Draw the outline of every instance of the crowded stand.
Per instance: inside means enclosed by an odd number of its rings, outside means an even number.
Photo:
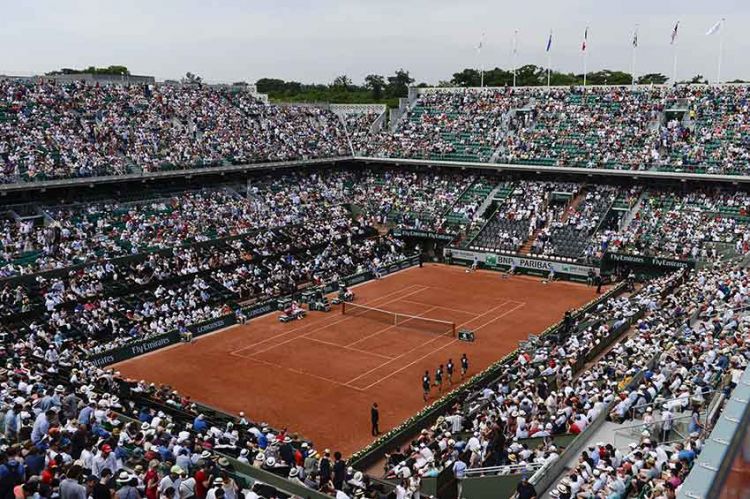
[[[749,300],[745,289],[750,275],[745,269],[739,270],[718,266],[687,276],[681,272],[653,280],[629,297],[612,297],[553,336],[523,348],[490,384],[467,394],[463,403],[453,406],[407,446],[387,453],[386,477],[434,476],[447,467],[465,477],[477,468],[479,476],[517,474],[528,476],[560,459],[564,449],[555,444],[555,436],[585,434],[587,427],[600,417],[616,422],[642,423],[641,440],[619,448],[614,441],[591,444],[551,492],[553,497],[627,497],[629,493],[677,488],[689,470],[705,437],[705,412],[714,393],[730,393],[750,359],[747,349],[750,319],[744,309]],[[631,323],[633,332],[622,337],[608,352],[588,365],[591,349],[625,330]]]
[[[382,133],[373,139],[363,152],[368,156],[455,160],[614,169],[683,171],[746,175],[750,158],[747,152],[747,87],[740,85],[682,85],[674,87],[650,87],[633,89],[622,87],[486,89],[458,92],[451,89],[430,91],[419,95],[393,133]]]
[[[700,173],[746,174],[750,157],[747,152],[747,85],[681,85],[673,87],[606,87],[572,88],[424,89],[391,131],[386,127],[376,133],[371,127],[379,115],[375,112],[345,114],[340,118],[328,109],[314,106],[265,104],[246,91],[198,84],[106,85],[72,81],[66,82],[42,79],[3,79],[0,83],[0,181],[7,183],[134,173],[251,163],[351,156],[353,150],[363,156],[642,170],[690,171]]]
[[[329,111],[313,107],[265,105],[247,93],[201,85],[103,85],[80,82],[65,83],[41,79],[33,81],[4,79],[0,81],[0,104],[3,110],[3,119],[0,123],[0,163],[2,183],[93,176],[238,164],[345,156],[350,155],[346,134],[338,118]]]
[[[343,117],[345,128],[355,153],[366,150],[367,144],[373,132],[373,126],[375,122],[379,117],[380,113],[373,111],[359,113],[346,113]]]
[[[8,355],[3,364],[0,414],[2,450],[0,461],[0,493],[7,498],[19,493],[44,497],[103,497],[210,498],[231,497],[261,498],[289,497],[284,492],[241,473],[243,466],[257,468],[299,485],[333,495],[339,490],[358,498],[371,485],[368,478],[346,466],[340,453],[313,447],[312,443],[285,428],[276,429],[265,423],[252,421],[241,411],[236,417],[214,412],[193,402],[189,396],[181,394],[167,386],[156,386],[142,381],[121,379],[115,371],[95,368],[81,359],[80,350],[68,342],[57,346],[42,334],[35,334],[2,339]]]
[[[508,119],[508,112],[525,101],[526,97],[516,98],[511,90],[488,89],[479,91],[439,91],[422,94],[415,104],[401,120],[397,129],[392,133],[384,132],[374,137],[364,155],[380,157],[398,157],[418,159],[436,159],[489,162],[502,137],[501,128]]]
[[[532,243],[531,254],[557,255],[572,258],[579,258],[590,245],[591,236],[596,231],[613,202],[616,195],[616,189],[607,186],[587,191],[580,200],[575,200],[567,206],[554,210],[558,212],[544,218],[552,221],[538,233]]]
[[[666,170],[684,170],[702,173],[714,173],[746,175],[750,164],[747,129],[748,111],[748,87],[740,85],[727,85],[725,86],[692,86],[675,88],[670,96],[670,107],[682,111],[686,110],[690,127],[677,119],[672,119],[661,129],[661,140],[667,154],[660,164],[660,168]]]
[[[365,211],[380,224],[390,223],[401,228],[438,231],[445,222],[445,215],[453,204],[474,181],[473,175],[427,173],[403,171],[387,171],[383,174],[368,174],[352,187],[354,203],[365,207]]]
[[[544,95],[537,95],[530,112],[530,125],[521,127],[508,137],[501,159],[511,163],[515,162],[588,168],[647,169],[658,155],[658,141],[652,130],[663,108],[660,97],[664,90],[633,90],[625,88],[594,88],[581,92],[565,89],[552,89]]]
[[[583,373],[596,383],[607,382],[619,393],[611,407],[609,418],[616,422],[631,421],[643,424],[639,439],[623,447],[615,447],[614,442],[601,442],[588,447],[577,462],[551,492],[552,497],[577,497],[581,494],[597,497],[637,495],[668,496],[678,489],[700,452],[705,435],[705,411],[715,393],[723,392],[728,395],[735,386],[749,359],[747,348],[749,318],[744,310],[748,302],[746,287],[749,272],[717,266],[692,275],[660,303],[647,304],[647,314],[635,325],[635,334],[627,341],[615,347],[599,373]],[[632,383],[624,390],[614,383],[607,370],[622,371],[628,379],[636,379],[642,366],[647,366],[639,383]]]
[[[648,188],[516,179],[430,169],[336,168],[251,177],[245,185],[229,184],[197,190],[148,192],[134,199],[10,207],[0,223],[0,353],[7,361],[0,373],[0,420],[4,437],[0,462],[0,494],[52,497],[81,494],[80,485],[125,499],[210,497],[262,497],[263,484],[245,487],[233,468],[235,461],[269,471],[300,485],[339,497],[377,497],[374,484],[361,472],[349,468],[341,454],[321,449],[288,430],[204,411],[187,396],[88,365],[84,358],[176,330],[190,339],[188,326],[233,314],[244,324],[244,307],[340,281],[347,276],[380,269],[413,254],[408,244],[386,231],[396,229],[446,233],[474,232],[469,248],[574,259],[606,251],[716,261],[717,242],[745,255],[749,249],[745,227],[749,197],[741,190]],[[705,269],[656,277],[628,295],[613,294],[589,311],[566,319],[560,330],[526,346],[487,385],[469,392],[413,441],[388,453],[385,477],[416,497],[422,480],[447,470],[475,475],[531,475],[565,457],[565,446],[554,443],[557,435],[583,435],[596,419],[643,424],[645,434],[627,450],[610,441],[589,449],[552,492],[562,497],[607,495],[678,488],[705,439],[704,412],[714,394],[726,389],[748,363],[747,271],[709,264]],[[627,222],[616,228],[601,226],[610,210],[621,210]],[[240,99],[232,104],[248,116],[260,111]],[[689,438],[672,429],[690,425]]]
[[[690,192],[649,189],[631,223],[617,231],[604,231],[601,235],[601,249],[616,252],[684,259],[704,259],[717,256],[717,245],[729,246],[738,254],[745,254],[748,250],[748,241],[746,212],[749,200],[747,194],[741,191],[730,191],[718,189],[706,189]]]
[[[538,182],[521,182],[514,185],[512,190],[504,191],[505,197],[499,200],[496,210],[490,217],[479,233],[470,243],[470,247],[483,248],[511,252],[517,252],[537,231],[546,226],[552,213],[549,208],[552,196],[555,192],[576,193],[580,186],[572,183]]]

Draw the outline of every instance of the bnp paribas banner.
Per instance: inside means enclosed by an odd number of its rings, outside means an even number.
[[[446,256],[450,250],[453,259],[473,262],[475,255],[478,262],[484,264],[485,267],[495,268],[500,267],[509,267],[514,264],[520,270],[533,270],[547,272],[552,269],[557,273],[586,277],[592,268],[597,274],[600,271],[596,267],[580,265],[571,263],[524,257],[462,250],[452,249],[446,250]]]

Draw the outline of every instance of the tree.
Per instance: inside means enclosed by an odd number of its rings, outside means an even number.
[[[383,93],[386,83],[384,77],[380,75],[375,74],[371,74],[366,76],[364,80],[365,84],[365,88],[369,89],[372,93],[373,99],[379,102],[383,97]]]
[[[488,71],[485,71],[484,76],[484,82],[486,86],[492,86],[496,87],[507,86],[512,86],[513,82],[513,75],[512,71],[508,70],[504,70],[500,68],[496,67]]]
[[[589,73],[587,75],[587,83],[594,85],[630,85],[632,82],[632,74],[621,71],[614,71],[605,69],[600,71]]]
[[[660,73],[649,73],[642,76],[638,78],[637,83],[640,84],[664,84],[668,79],[668,77]]]
[[[335,88],[342,89],[346,92],[352,84],[352,80],[346,75],[340,75],[335,78],[332,85]]]
[[[480,86],[481,80],[481,75],[479,71],[475,69],[467,68],[458,73],[454,73],[452,78],[451,83],[457,86],[464,87],[476,87]]]
[[[519,86],[531,86],[546,85],[546,69],[532,64],[527,64],[516,69],[516,84]]]
[[[99,68],[92,66],[80,70],[71,68],[63,68],[57,71],[48,72],[47,75],[63,75],[86,74],[115,75],[119,75],[126,76],[131,74],[126,66],[118,65],[109,65],[111,66]]]
[[[386,87],[386,95],[389,97],[407,97],[409,85],[415,81],[410,75],[409,72],[401,68],[394,73],[394,75],[387,78],[388,83]]]
[[[202,83],[202,78],[199,76],[190,72],[187,72],[182,80],[182,83],[193,84],[198,84]]]
[[[697,74],[690,79],[691,80],[686,80],[679,83],[694,84],[707,84],[709,83],[707,79],[701,74]]]

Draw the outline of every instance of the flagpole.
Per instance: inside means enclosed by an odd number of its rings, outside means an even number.
[[[636,81],[636,54],[638,43],[638,27],[637,24],[633,36],[632,45],[632,49],[631,72],[631,78],[632,76],[631,86],[635,87]]]
[[[479,44],[477,47],[477,56],[479,60],[480,64],[480,88],[483,88],[484,84],[484,65],[483,60],[481,56],[481,52],[483,47],[483,43],[485,35],[484,31],[481,36]]]
[[[515,29],[512,44],[512,60],[513,82],[513,87],[516,87],[516,79],[517,57],[517,40],[518,30]]]
[[[584,51],[583,58],[583,85],[584,89],[586,87],[587,77],[587,53],[588,52]]]
[[[583,57],[583,86],[585,90],[587,80],[587,66],[588,44],[587,36],[588,34],[588,24],[585,30],[584,37],[582,45]]]
[[[719,37],[719,52],[718,57],[717,80],[717,84],[721,84],[721,71],[723,51],[723,44],[724,34],[725,26],[724,28],[725,19],[722,19],[721,22]]]
[[[550,86],[551,70],[551,58],[552,36],[552,30],[550,30],[549,36],[546,47],[547,59],[547,88],[551,87]]]
[[[673,46],[673,85],[677,83],[677,45],[676,42]]]
[[[551,70],[551,51],[547,50],[547,88],[551,87],[550,86]]]

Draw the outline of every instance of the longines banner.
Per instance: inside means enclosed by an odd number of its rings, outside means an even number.
[[[477,257],[477,261],[487,267],[493,268],[502,267],[509,267],[514,264],[520,270],[526,270],[548,272],[552,269],[557,273],[586,277],[591,269],[598,273],[598,269],[594,267],[562,262],[524,257],[514,256],[463,250],[452,249],[446,251],[446,256],[450,250],[453,259],[469,262],[473,262],[475,256]]]
[[[671,269],[694,268],[696,263],[692,260],[677,260],[664,258],[614,253],[605,253],[605,261],[619,263],[648,266],[666,269]]]
[[[234,314],[231,314],[187,326],[187,329],[192,332],[195,336],[199,336],[236,324],[236,319]]]

